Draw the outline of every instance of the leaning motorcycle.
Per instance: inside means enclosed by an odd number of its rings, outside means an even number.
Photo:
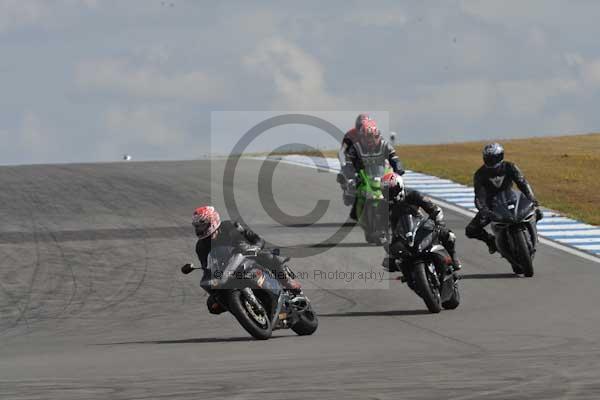
[[[270,338],[273,330],[291,328],[297,335],[312,335],[318,327],[318,320],[309,299],[302,293],[295,294],[284,288],[269,269],[258,264],[256,260],[256,252],[241,253],[234,251],[234,247],[220,246],[212,249],[208,256],[207,267],[210,273],[205,275],[206,279],[202,280],[200,284],[204,289],[212,293],[216,293],[215,299],[223,309],[229,311],[238,321],[246,331],[256,339],[264,340]],[[183,273],[187,274],[196,269],[190,263],[181,268]]]
[[[534,276],[533,261],[536,251],[536,246],[538,242],[536,210],[534,204],[523,194],[512,189],[500,193],[492,200],[491,215],[491,226],[496,238],[496,245],[501,255],[509,261],[515,274],[522,274],[526,277]]]
[[[361,155],[364,165],[364,169],[359,170],[357,176],[357,181],[352,180],[349,184],[354,186],[357,200],[356,211],[357,219],[359,224],[363,229],[366,242],[378,245],[382,245],[387,242],[386,235],[388,227],[388,214],[387,203],[385,202],[381,187],[381,177],[392,170],[388,163],[377,158],[372,158],[367,155]]]
[[[427,217],[408,215],[404,215],[400,219],[392,234],[393,242],[389,248],[390,258],[385,261],[393,260],[394,266],[384,265],[392,271],[400,270],[403,274],[402,280],[418,295],[422,298],[431,313],[438,313],[443,309],[456,309],[460,303],[460,297],[457,274],[453,272],[451,256],[438,240],[438,233],[434,221]]]

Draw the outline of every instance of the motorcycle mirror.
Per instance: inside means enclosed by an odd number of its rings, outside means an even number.
[[[280,249],[278,248],[274,248],[276,249],[272,249],[272,254],[276,256],[280,256]]]
[[[195,269],[193,265],[188,263],[188,264],[183,265],[181,268],[181,272],[186,275],[190,273]]]

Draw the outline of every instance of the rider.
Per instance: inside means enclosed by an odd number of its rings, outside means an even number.
[[[364,121],[360,129],[360,135],[358,141],[348,150],[348,157],[356,171],[364,169],[365,159],[367,158],[383,165],[387,161],[396,174],[403,175],[405,171],[401,162],[396,154],[394,147],[386,140],[382,137],[381,132],[378,128],[374,120],[369,119]],[[356,219],[356,207],[357,201],[355,199],[351,214],[351,218]]]
[[[203,206],[195,209],[192,220],[198,240],[196,247],[196,252],[204,272],[203,281],[210,277],[210,272],[207,268],[207,259],[212,247],[223,246],[231,246],[238,252],[257,251],[256,261],[261,265],[270,269],[285,288],[295,292],[301,292],[301,284],[290,277],[289,270],[285,264],[289,259],[274,254],[264,249],[265,241],[253,231],[237,222],[229,221],[222,221],[218,212],[211,206]],[[209,292],[210,296],[207,300],[208,309],[212,313],[219,313],[224,312],[214,298],[214,293]]]
[[[340,172],[337,176],[337,180],[341,187],[344,193],[344,205],[350,205],[354,200],[354,196],[348,193],[347,192],[347,182],[354,177],[356,171],[348,158],[348,152],[353,145],[359,140],[360,130],[364,122],[371,119],[369,115],[361,112],[357,117],[355,121],[355,127],[346,132],[342,141],[341,147],[338,153],[338,157],[340,164]]]
[[[382,181],[382,186],[384,197],[389,203],[389,217],[393,235],[397,225],[401,216],[409,214],[415,216],[419,215],[419,209],[423,209],[436,224],[436,228],[437,236],[440,242],[448,252],[452,259],[452,265],[455,272],[462,268],[461,262],[456,253],[455,245],[456,237],[454,233],[445,225],[443,210],[438,206],[432,202],[430,198],[415,190],[409,190],[405,188],[403,178],[398,174],[394,172],[390,172],[383,176]],[[395,263],[390,263],[391,259],[386,259],[384,266],[391,268]],[[392,237],[391,247],[393,251],[394,236]]]
[[[504,160],[504,148],[498,143],[492,143],[485,146],[483,150],[483,157],[484,165],[479,168],[474,175],[475,205],[479,212],[476,215],[466,228],[466,237],[473,239],[479,239],[487,244],[490,254],[496,253],[497,249],[494,235],[487,232],[484,227],[491,222],[490,216],[491,214],[491,200],[499,193],[508,190],[515,183],[521,192],[533,203],[536,208],[536,214],[537,220],[543,219],[543,214],[539,208],[539,204],[535,197],[531,187],[519,169],[514,163]]]

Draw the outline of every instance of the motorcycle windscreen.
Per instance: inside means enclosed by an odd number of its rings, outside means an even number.
[[[424,250],[428,248],[432,245],[433,239],[433,235],[435,228],[435,224],[432,220],[428,219],[420,222],[415,234],[415,243],[418,247],[419,252]]]
[[[365,172],[370,178],[380,178],[385,174],[386,170],[386,158],[380,147],[376,152],[370,153],[363,148],[360,144],[357,148],[359,152],[359,155],[363,164]]]
[[[516,210],[516,217],[517,221],[522,221],[532,217],[534,212],[535,208],[532,202],[522,193],[520,193],[519,199]]]
[[[416,224],[415,218],[411,214],[407,214],[400,216],[394,230],[393,235],[405,241],[412,236],[412,232],[414,231]]]
[[[207,261],[207,267],[210,272],[210,277],[212,284],[215,288],[227,285],[231,285],[234,280],[238,278],[243,278],[237,276],[236,272],[238,268],[244,261],[244,256],[238,252],[234,252],[234,248],[230,246],[219,246],[211,249]]]
[[[492,202],[492,210],[494,214],[494,219],[499,222],[515,222],[516,211],[519,201],[519,193],[511,189],[498,193],[493,199]]]
[[[365,162],[365,171],[368,176],[372,179],[379,178],[385,175],[385,165],[383,165],[379,163],[372,163],[366,164]]]

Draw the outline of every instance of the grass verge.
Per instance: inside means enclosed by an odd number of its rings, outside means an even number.
[[[559,211],[574,218],[596,225],[600,225],[600,134],[596,134],[504,140],[500,141],[506,149],[506,159],[515,162],[521,169],[529,181],[543,206]],[[396,147],[398,154],[407,169],[421,172],[449,179],[472,186],[472,178],[474,171],[482,165],[481,150],[486,142],[468,142],[462,143],[435,145],[409,145]],[[336,151],[323,152],[327,157],[336,157]]]

